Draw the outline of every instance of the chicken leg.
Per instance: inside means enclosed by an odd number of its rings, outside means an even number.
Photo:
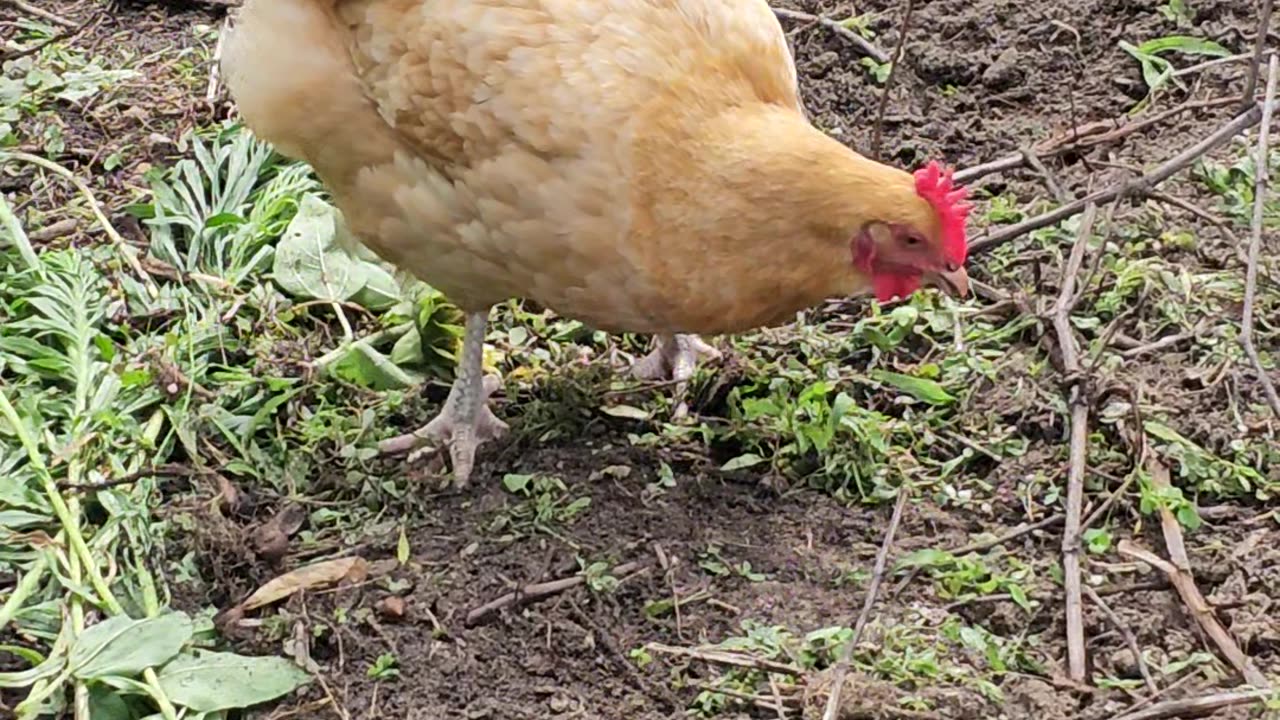
[[[710,345],[694,334],[658,335],[655,349],[633,365],[631,372],[638,379],[653,381],[672,381],[683,383],[691,378],[700,358],[717,359],[721,357],[720,351]]]
[[[483,352],[488,316],[488,310],[467,314],[463,345],[455,380],[442,410],[431,422],[416,431],[383,441],[378,448],[384,454],[409,454],[411,462],[423,453],[437,450],[441,441],[447,445],[452,463],[455,487],[460,489],[468,484],[478,446],[505,433],[509,426],[494,415],[488,406],[488,398],[499,386],[498,378],[483,375]]]

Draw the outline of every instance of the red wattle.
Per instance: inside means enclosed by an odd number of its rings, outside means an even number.
[[[872,277],[873,289],[878,301],[885,303],[897,297],[905,299],[920,288],[922,279],[920,275],[878,273]]]

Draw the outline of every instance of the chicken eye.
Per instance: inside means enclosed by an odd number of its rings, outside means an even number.
[[[923,243],[923,238],[917,235],[913,234],[907,234],[904,239],[906,245],[914,247],[919,245]]]

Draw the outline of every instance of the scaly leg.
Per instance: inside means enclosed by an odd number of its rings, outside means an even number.
[[[696,336],[697,335],[679,335],[661,335],[656,338],[657,346],[650,354],[635,363],[631,370],[632,374],[639,379],[653,381],[672,381],[683,383],[691,378],[700,358],[717,359],[721,357],[721,352]]]
[[[483,375],[483,351],[488,315],[487,311],[467,314],[464,340],[455,381],[440,413],[427,425],[413,432],[383,441],[379,447],[382,454],[398,454],[411,453],[409,460],[413,461],[424,451],[434,451],[442,440],[448,447],[453,467],[455,487],[462,488],[468,484],[478,446],[505,433],[509,427],[494,415],[487,405],[488,397],[500,386],[497,378]]]

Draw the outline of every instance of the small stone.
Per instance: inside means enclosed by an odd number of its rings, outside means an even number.
[[[1005,90],[1015,86],[1022,80],[1022,72],[1018,66],[1019,54],[1016,48],[1011,47],[1002,52],[995,61],[983,72],[982,79],[984,85],[993,90]]]

